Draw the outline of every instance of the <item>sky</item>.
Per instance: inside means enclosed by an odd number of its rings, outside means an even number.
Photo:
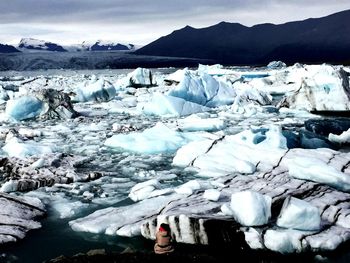
[[[87,41],[91,42],[101,39],[124,43],[130,43],[138,45],[144,45],[187,25],[199,28],[216,24],[222,21],[231,22],[237,22],[247,26],[263,23],[270,23],[279,24],[291,21],[302,20],[312,17],[322,17],[343,10],[350,9],[350,0],[344,0],[200,0],[57,0],[1,0],[0,5],[0,43],[17,45],[22,37],[30,37],[62,44],[77,44]]]

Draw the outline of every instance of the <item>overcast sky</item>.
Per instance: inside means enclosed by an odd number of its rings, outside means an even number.
[[[80,43],[85,40],[92,41],[99,39],[144,45],[162,36],[170,33],[174,30],[190,25],[194,27],[206,27],[223,21],[240,23],[249,26],[261,23],[273,23],[277,24],[297,20],[301,20],[311,17],[320,17],[350,8],[350,0],[169,0],[39,0],[0,0],[0,43],[17,44],[22,37],[32,37],[65,44]]]

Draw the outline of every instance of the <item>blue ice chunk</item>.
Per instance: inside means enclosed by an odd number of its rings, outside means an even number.
[[[44,109],[44,103],[35,97],[33,96],[24,96],[17,99],[8,101],[6,107],[6,115],[13,119],[19,121],[36,117],[40,115]]]

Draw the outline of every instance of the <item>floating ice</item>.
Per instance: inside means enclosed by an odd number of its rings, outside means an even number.
[[[252,105],[260,107],[266,105],[271,105],[272,101],[272,99],[270,95],[264,91],[256,89],[256,88],[251,85],[247,83],[245,83],[237,82],[233,84],[233,87],[236,93],[236,95],[233,102],[232,108],[235,112],[242,113],[249,111]]]
[[[301,87],[296,92],[291,95],[288,95],[285,100],[280,105],[295,109],[301,109],[309,111],[345,111],[350,109],[349,89],[349,78],[343,69],[338,67],[327,65],[312,65],[310,66],[306,66],[298,72],[299,75],[294,76],[294,82],[301,82]]]
[[[129,197],[134,201],[138,201],[153,197],[171,193],[173,190],[169,188],[163,189],[161,189],[161,185],[158,179],[152,179],[135,185],[130,191]]]
[[[0,193],[0,206],[1,210],[0,219],[1,224],[0,229],[1,232],[0,237],[0,244],[17,241],[25,237],[26,233],[31,230],[40,228],[41,224],[33,219],[44,216],[45,212],[44,210],[44,206],[39,199],[35,198],[21,198],[11,195]]]
[[[265,232],[264,238],[264,243],[267,248],[273,251],[278,252],[283,254],[298,253],[302,252],[305,248],[301,240],[304,236],[311,233],[306,232],[297,230],[293,230],[289,229],[285,230],[274,230],[270,229]]]
[[[267,68],[272,69],[277,69],[286,68],[287,66],[284,62],[280,61],[274,61],[270,62],[267,66]]]
[[[116,82],[115,86],[119,88],[134,87],[140,87],[151,86],[155,84],[151,70],[143,68],[137,68],[132,72],[130,73],[125,77],[121,79]]]
[[[24,96],[17,99],[7,101],[6,108],[6,112],[7,116],[17,121],[25,120],[39,116],[45,109],[45,107],[44,103],[35,97],[33,96]]]
[[[222,82],[215,79],[206,73],[200,74],[200,76],[197,76],[189,72],[186,72],[184,77],[180,84],[172,89],[168,94],[168,95],[184,99],[184,100],[199,104],[204,106],[211,107],[216,107],[222,105],[228,105],[233,103],[236,94],[231,85],[227,82]]]
[[[182,146],[193,140],[201,138],[198,135],[173,131],[163,124],[159,122],[155,126],[140,133],[123,134],[115,135],[110,138],[106,140],[105,145],[114,148],[122,148],[130,151],[147,154],[155,154],[160,153],[173,152]]]
[[[255,192],[251,191],[242,191],[244,192],[239,192],[232,194],[231,198],[230,209],[232,210],[235,220],[244,226],[258,226],[267,224],[271,216],[271,205],[272,201],[271,197]]]
[[[221,193],[219,190],[213,189],[209,189],[205,190],[205,191],[203,195],[203,198],[208,199],[206,200],[214,201],[214,202],[219,200]]]
[[[350,129],[347,130],[342,133],[343,134],[337,135],[330,133],[328,137],[328,139],[332,142],[342,144],[350,144]]]
[[[98,80],[94,79],[92,80],[87,84],[83,84],[79,86],[76,90],[76,95],[77,93],[75,100],[80,101],[78,102],[97,101],[108,101],[114,98],[116,94],[116,90],[114,86],[108,81],[102,78]]]
[[[69,222],[69,224],[74,231],[79,231],[95,233],[105,233],[109,235],[116,235],[131,236],[140,235],[141,231],[140,227],[148,216],[158,213],[161,208],[166,204],[171,201],[179,198],[179,196],[175,194],[172,195],[162,196],[144,200],[129,206],[119,207],[116,208],[112,207],[100,210],[97,211],[83,218],[80,218]]]
[[[6,182],[1,186],[0,191],[1,192],[7,193],[14,192],[17,190],[18,181],[12,180],[10,180]]]
[[[293,197],[285,199],[282,209],[279,216],[277,220],[277,224],[279,227],[310,231],[319,230],[321,222],[320,213],[317,207],[315,207],[303,200],[297,199]]]
[[[312,181],[329,185],[335,188],[346,192],[350,192],[350,176],[344,173],[329,165],[321,159],[314,157],[308,157],[304,158],[298,157],[291,160],[288,165],[289,171],[289,175],[295,178]]]
[[[194,103],[185,100],[181,98],[176,98],[178,97],[164,95],[160,93],[155,93],[152,97],[150,101],[146,103],[140,103],[138,106],[139,110],[146,114],[156,115],[163,116],[184,116],[196,113],[203,112],[210,110],[210,108]]]
[[[182,119],[178,120],[177,125],[178,123],[179,128],[184,131],[216,131],[221,130],[225,128],[225,124],[224,121],[218,118],[201,118],[195,115],[190,115],[189,117]]]
[[[176,193],[180,194],[189,195],[193,194],[194,191],[201,189],[201,184],[196,180],[192,180],[182,185],[176,189],[175,188]]]
[[[173,164],[181,166],[191,165],[201,170],[200,174],[204,176],[211,176],[215,177],[235,172],[250,174],[255,172],[257,164],[261,162],[263,155],[265,165],[269,165],[274,166],[287,150],[287,140],[283,135],[280,127],[276,126],[271,126],[265,129],[247,130],[235,135],[224,136],[215,140],[206,140],[198,142],[191,142],[178,150],[176,155],[173,160]]]
[[[230,74],[231,76],[234,75],[237,79],[238,77],[239,76],[235,76],[233,71],[225,68],[224,67],[223,65],[217,64],[211,65],[207,65],[199,64],[198,67],[197,71],[201,73],[205,73],[211,75],[216,75],[218,76]]]
[[[23,142],[16,138],[11,138],[13,139],[8,140],[4,147],[2,149],[8,156],[13,157],[23,158],[27,156],[39,156],[52,153],[56,151],[55,146],[43,145],[36,142]]]

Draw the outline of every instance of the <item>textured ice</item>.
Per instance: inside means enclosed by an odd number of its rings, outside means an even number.
[[[5,146],[2,149],[8,156],[13,157],[24,158],[27,156],[41,156],[43,155],[52,153],[56,151],[55,147],[53,146],[47,145],[43,145],[39,143],[32,141],[34,142],[23,142],[19,139],[14,137],[6,142]]]
[[[298,157],[291,160],[288,165],[289,169],[289,175],[295,178],[312,181],[329,185],[335,188],[346,192],[350,192],[350,176],[342,172],[331,166],[326,162],[319,158],[313,157]]]
[[[159,122],[155,126],[140,133],[123,134],[115,135],[110,138],[106,140],[105,145],[114,148],[122,148],[130,151],[147,154],[155,154],[160,153],[173,152],[182,146],[193,140],[199,139],[201,137],[194,134],[178,132],[170,129],[164,124]]]
[[[162,188],[161,183],[156,179],[152,179],[150,180],[136,184],[135,186],[131,188],[129,195],[130,198],[135,202],[149,198],[166,194],[173,192],[173,189],[167,188]]]
[[[185,100],[205,106],[210,107],[214,107],[222,105],[227,105],[232,103],[236,94],[228,82],[222,82],[217,80],[209,75],[205,73],[201,74],[197,76],[188,71],[185,75],[182,81],[168,93],[168,95],[181,98]]]
[[[216,131],[221,130],[225,128],[225,124],[224,121],[218,118],[202,118],[196,115],[190,115],[190,116],[183,119],[179,119],[177,123],[178,126],[181,130],[186,131]]]
[[[343,144],[350,144],[350,129],[347,129],[349,130],[343,132],[342,134],[338,135],[330,133],[328,137],[329,140],[336,143]]]
[[[231,199],[230,208],[235,219],[241,224],[245,226],[258,226],[267,224],[271,216],[271,201],[272,203],[271,197],[255,192],[251,191],[245,191],[232,194]]]
[[[283,207],[277,221],[277,225],[280,227],[300,230],[315,231],[319,230],[321,226],[321,220],[320,213],[317,207],[313,206],[307,202],[293,197],[285,199]]]
[[[310,111],[314,110],[321,111],[345,111],[350,109],[349,88],[349,79],[347,75],[341,67],[326,65],[313,65],[309,66],[304,66],[303,68],[293,72],[294,76],[293,75],[294,82],[300,82],[300,88],[291,95],[287,95],[285,103],[281,104],[294,109],[301,109]]]
[[[17,121],[25,120],[39,116],[44,110],[44,104],[40,100],[33,96],[24,96],[17,99],[15,99],[7,101],[6,108],[6,113],[8,117]]]
[[[172,96],[165,95],[160,93],[155,93],[152,97],[150,101],[145,103],[140,103],[138,106],[139,110],[146,114],[149,114],[163,116],[173,116],[177,117],[189,115],[196,113],[203,112],[210,110],[210,108],[191,102],[187,101],[184,99]]]
[[[202,188],[201,184],[196,180],[192,180],[182,185],[175,189],[176,193],[180,194],[189,195],[193,194],[193,192]]]
[[[161,196],[144,200],[132,205],[123,207],[118,207],[116,208],[112,207],[100,210],[97,211],[86,217],[71,221],[69,223],[73,230],[94,233],[105,233],[109,235],[118,235],[131,236],[140,235],[141,231],[141,226],[145,219],[145,215],[157,214],[159,210],[163,206],[169,202],[178,198],[180,198],[176,195],[169,195],[167,196]],[[130,231],[125,231],[127,229]]]
[[[76,95],[75,100],[80,101],[78,102],[97,101],[108,101],[114,98],[116,94],[116,90],[114,86],[108,81],[102,78],[100,79],[93,78],[90,82],[82,84],[76,89]]]
[[[235,76],[231,69],[230,70],[223,67],[225,66],[218,64],[210,65],[206,65],[200,64],[199,63],[197,71],[201,73],[205,73],[211,75],[224,75],[228,74],[233,75],[238,78],[238,76]]]
[[[339,67],[332,67],[337,73],[328,79],[314,73],[321,68],[298,65],[281,69],[229,69],[219,65],[200,66],[198,70],[181,70],[171,75],[162,72],[172,72],[174,69],[161,69],[152,74],[148,70],[138,69],[125,77],[125,71],[99,71],[94,78],[90,72],[84,74],[60,71],[57,76],[45,71],[36,76],[27,75],[18,79],[11,77],[0,77],[0,84],[6,92],[1,95],[5,99],[0,110],[1,125],[0,129],[1,147],[15,153],[15,147],[46,146],[59,153],[17,158],[1,157],[1,189],[7,192],[16,191],[46,192],[43,196],[37,195],[51,208],[48,213],[55,218],[83,217],[71,222],[72,228],[78,231],[128,236],[142,235],[152,239],[160,223],[168,222],[177,242],[207,244],[212,240],[223,238],[233,231],[244,235],[245,239],[234,240],[243,246],[247,244],[254,249],[265,249],[287,253],[295,252],[333,250],[350,239],[350,194],[342,191],[348,190],[350,172],[348,147],[338,143],[339,151],[322,148],[311,150],[297,147],[319,146],[325,140],[313,134],[306,134],[303,128],[305,120],[316,117],[305,110],[276,106],[282,95],[291,98],[298,89],[309,91],[318,88],[328,91],[326,83],[346,83]],[[98,88],[89,103],[75,103],[74,106],[83,116],[65,121],[40,118],[14,124],[4,117],[5,101],[23,96],[35,96],[44,88],[61,91],[63,86],[67,94],[75,94],[80,83],[87,88],[89,83],[109,87],[109,83],[115,84],[116,96],[109,97],[108,91]],[[243,226],[237,221],[230,202],[231,196],[246,191],[272,197],[271,218],[261,226]],[[12,217],[1,217],[1,223],[40,227],[38,222],[28,222]],[[238,198],[244,208],[255,205],[262,209],[258,202],[248,202],[250,198]],[[15,233],[20,238],[24,237],[23,233],[7,226],[1,229],[1,233]],[[291,195],[304,201],[290,202],[281,212],[281,206]],[[116,148],[106,148],[105,141],[116,144]],[[18,144],[11,144],[11,135],[16,136]],[[319,229],[314,225],[320,218],[322,225]],[[169,96],[175,90],[181,98]],[[15,238],[1,235],[1,241]],[[80,161],[82,156],[89,156],[86,161]],[[317,229],[314,231],[302,231],[298,229]],[[317,102],[336,99],[324,98]],[[299,210],[304,212],[302,217],[298,216]],[[306,83],[313,87],[306,90]],[[293,178],[296,174],[304,178]],[[84,215],[95,209],[95,213]],[[309,95],[311,103],[314,97]]]
[[[278,252],[283,254],[298,253],[302,252],[305,248],[303,243],[301,241],[304,235],[310,234],[312,233],[307,233],[302,231],[296,230],[269,230],[271,229],[267,230],[264,236],[264,243],[267,248],[273,251]]]
[[[137,85],[141,86],[145,86],[153,84],[153,78],[152,73],[149,69],[141,68],[137,68],[132,72],[130,73],[125,77],[117,81],[115,85],[118,89],[121,88],[125,88],[131,86],[131,87]]]
[[[0,193],[0,206],[1,210],[0,219],[0,229],[1,233],[0,238],[0,244],[17,241],[25,237],[26,233],[31,230],[40,228],[41,224],[34,220],[38,217],[42,217],[45,213],[44,207],[40,200],[33,198],[19,198],[8,194]]]
[[[220,197],[221,192],[219,190],[213,189],[208,189],[204,191],[203,198],[207,199],[211,201],[218,201]]]
[[[1,186],[0,191],[1,192],[7,193],[14,192],[18,189],[17,188],[18,182],[13,180],[10,180],[6,182]]]
[[[192,164],[192,166],[201,169],[201,174],[207,176],[221,176],[229,173],[236,172],[250,174],[256,172],[256,166],[261,160],[261,156],[264,156],[267,163],[270,161],[274,164],[284,154],[287,149],[287,140],[283,135],[280,127],[276,126],[271,126],[266,129],[248,130],[234,135],[224,136],[215,140],[206,140],[199,142],[191,142],[178,150],[176,155],[173,160],[173,164],[181,166]]]

